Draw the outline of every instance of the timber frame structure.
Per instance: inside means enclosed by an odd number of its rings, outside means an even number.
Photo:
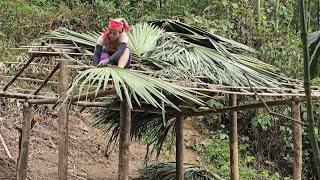
[[[7,79],[1,88],[0,93],[0,97],[17,99],[24,102],[23,111],[23,117],[21,133],[22,136],[19,157],[17,161],[17,179],[22,180],[26,179],[31,127],[31,122],[30,107],[35,104],[51,104],[54,109],[59,103],[59,141],[58,164],[58,175],[59,179],[67,179],[68,175],[68,102],[60,102],[59,98],[65,96],[70,84],[71,72],[92,68],[90,61],[92,53],[84,49],[75,43],[67,44],[47,41],[37,46],[22,46],[16,50],[27,50],[30,58],[24,62],[4,62],[5,66],[21,66],[14,76],[0,75],[1,79]],[[196,110],[186,107],[181,112],[172,108],[168,110],[169,117],[176,118],[176,167],[177,179],[184,179],[183,170],[183,151],[184,147],[183,130],[183,119],[187,117],[224,113],[230,113],[230,152],[231,170],[230,175],[231,179],[239,179],[238,150],[237,112],[242,111],[261,108],[265,108],[270,112],[270,107],[277,106],[290,106],[292,109],[292,116],[294,144],[295,151],[294,158],[295,162],[294,169],[294,179],[301,179],[302,153],[302,141],[301,126],[305,124],[300,120],[299,111],[299,103],[304,101],[304,91],[302,85],[297,84],[295,87],[289,86],[285,88],[251,87],[238,87],[189,82],[164,79],[166,81],[179,85],[183,85],[187,89],[201,93],[203,99],[209,99],[214,96],[229,95],[230,102],[228,106],[221,108],[202,107]],[[138,111],[161,114],[161,110],[148,106],[143,106],[131,109],[126,103],[120,103],[120,107],[111,107],[116,111],[120,111],[120,124],[119,157],[118,176],[120,180],[128,179],[129,175],[129,159],[130,131],[131,112]],[[112,88],[101,90],[98,93],[92,92],[69,98],[73,105],[80,106],[84,108],[97,107],[105,107],[109,105],[98,100],[99,97],[116,93]],[[51,70],[44,79],[38,79],[25,77],[21,77],[26,69],[32,66],[51,68]],[[130,70],[145,74],[153,74],[141,65],[138,58],[134,57]],[[258,97],[259,101],[251,104],[237,105],[237,95]],[[21,81],[39,84],[37,89],[22,89],[12,85],[17,81]],[[48,84],[58,85],[59,92],[42,92],[43,88]],[[320,89],[313,87],[312,96],[314,100],[320,99]],[[59,81],[52,81],[51,79],[57,71],[59,75]],[[269,101],[263,101],[261,96],[272,97],[277,98]]]

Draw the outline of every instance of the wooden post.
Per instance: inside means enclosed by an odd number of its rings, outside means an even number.
[[[293,179],[296,180],[301,180],[302,178],[302,135],[301,124],[297,123],[292,121],[293,125],[293,130],[294,148],[294,160]],[[291,110],[292,118],[298,121],[300,121],[300,110],[299,103],[293,100],[291,104]]]
[[[59,149],[58,156],[58,176],[59,180],[65,180],[67,179],[68,171],[68,104],[69,103],[65,102],[60,107],[58,115],[59,119],[59,146],[58,151]],[[65,96],[68,89],[68,83],[69,73],[68,64],[66,60],[62,60],[64,61],[60,61],[59,82],[60,80],[59,89],[59,93],[60,97],[61,97]]]
[[[179,180],[183,180],[184,178],[183,160],[184,156],[183,152],[184,148],[184,144],[183,129],[183,120],[181,114],[177,114],[176,119],[176,179]]]
[[[231,109],[230,114],[230,152],[231,164],[230,162],[231,169],[230,176],[231,180],[239,180],[239,174],[238,155],[238,141],[237,122],[237,111],[232,111]],[[230,102],[230,106],[237,106],[237,97],[235,94],[231,94],[228,96],[230,96],[229,100]]]
[[[119,154],[118,173],[118,180],[128,180],[129,178],[129,154],[130,138],[131,118],[131,110],[125,97],[124,97],[122,102],[120,104],[120,129],[119,148]]]
[[[17,161],[17,165],[16,176],[17,180],[25,180],[27,177],[27,170],[28,158],[30,141],[31,121],[31,114],[30,110],[29,105],[28,103],[24,103],[23,108],[23,120],[22,125],[21,136],[19,144],[19,156]]]

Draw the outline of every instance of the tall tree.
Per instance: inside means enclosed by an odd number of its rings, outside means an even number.
[[[257,14],[257,33],[259,31],[261,22],[261,0],[257,0],[257,8],[256,6],[257,10],[256,8]]]
[[[280,0],[276,0],[275,3],[275,30],[278,35],[279,18],[279,14]]]
[[[306,5],[305,0],[298,0],[298,9],[300,10],[301,34],[301,39],[303,48],[304,66],[304,86],[306,97],[307,113],[307,117],[308,129],[313,155],[313,157],[316,168],[318,178],[320,178],[320,155],[315,128],[315,123],[313,113],[313,109],[311,97],[310,82],[310,74],[309,59],[308,44],[308,40],[307,36],[308,34],[308,30],[306,14]]]

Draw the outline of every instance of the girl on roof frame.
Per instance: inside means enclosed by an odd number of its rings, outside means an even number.
[[[97,40],[93,58],[93,65],[99,67],[104,67],[108,64],[117,65],[118,67],[125,68],[129,67],[131,60],[131,55],[130,50],[128,47],[128,38],[127,33],[131,31],[130,26],[124,18],[120,18],[116,19],[109,19],[108,27]]]

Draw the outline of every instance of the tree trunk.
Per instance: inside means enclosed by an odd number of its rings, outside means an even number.
[[[295,180],[301,180],[302,178],[302,135],[301,124],[295,122],[291,122],[293,123],[293,129],[294,147],[294,168],[293,173],[294,171],[293,178]],[[291,108],[292,118],[298,121],[300,121],[300,110],[299,103],[295,101],[292,101]]]
[[[183,153],[184,149],[184,145],[183,128],[183,120],[181,116],[181,114],[177,114],[176,119],[176,180],[183,180],[184,178],[183,160],[184,155]]]
[[[31,115],[30,108],[28,103],[24,103],[23,108],[23,119],[22,126],[21,137],[19,141],[19,156],[17,162],[16,179],[19,180],[25,180],[27,177],[27,170],[28,158],[30,142],[31,126]]]
[[[131,118],[131,110],[125,97],[123,97],[123,102],[121,102],[120,107],[120,129],[119,148],[119,155],[118,174],[118,179],[121,180],[128,180],[129,178],[129,154],[130,138]]]
[[[59,146],[58,151],[59,149],[58,156],[58,176],[59,180],[65,180],[67,179],[68,171],[68,102],[65,102],[61,104],[58,114],[59,120]],[[60,97],[64,97],[66,95],[68,88],[68,81],[69,75],[68,68],[68,64],[66,60],[64,60],[60,61],[59,82],[60,80],[59,89],[59,93]]]
[[[279,30],[278,32],[279,28],[279,14],[280,0],[276,0],[275,9],[275,30],[278,35]]]
[[[317,142],[317,138],[315,128],[315,123],[313,113],[313,108],[311,99],[310,80],[309,58],[308,48],[307,29],[307,23],[305,9],[305,5],[304,0],[298,0],[298,5],[300,10],[301,34],[302,45],[303,49],[304,65],[304,87],[306,96],[307,116],[308,130],[313,154],[313,158],[318,178],[320,178],[320,156],[319,147]]]
[[[144,4],[144,0],[141,0],[141,14],[144,15],[144,11],[145,7]]]
[[[318,17],[317,22],[318,26],[318,30],[320,30],[320,0],[318,0],[317,14],[317,19]]]
[[[231,169],[230,176],[231,180],[239,180],[239,174],[238,155],[238,141],[237,122],[237,111],[230,111],[230,158],[231,164],[230,162]],[[237,97],[235,94],[231,94],[228,96],[230,96],[229,100],[230,102],[230,106],[237,106]]]
[[[257,14],[257,32],[261,31],[260,30],[261,16],[261,0],[257,0],[257,8],[256,6],[257,10],[256,8]]]

